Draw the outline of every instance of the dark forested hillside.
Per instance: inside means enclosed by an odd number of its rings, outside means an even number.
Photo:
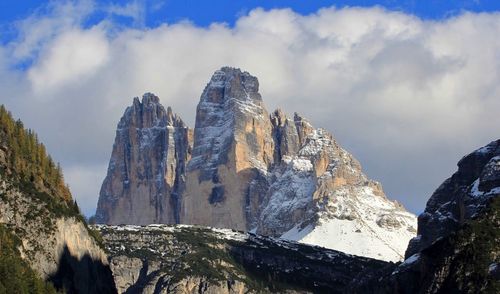
[[[16,173],[20,180],[32,182],[36,187],[64,200],[69,203],[71,200],[71,194],[68,187],[65,185],[61,169],[59,165],[54,163],[51,157],[47,153],[45,146],[39,142],[37,135],[31,129],[25,129],[23,123],[19,120],[15,120],[2,104],[0,107],[0,150],[3,151],[0,160],[3,169],[6,169],[10,173]]]

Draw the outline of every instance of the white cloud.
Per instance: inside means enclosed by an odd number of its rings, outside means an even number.
[[[10,44],[14,48],[13,55],[16,59],[34,58],[39,49],[48,41],[67,30],[79,26],[88,15],[94,11],[95,7],[93,0],[82,0],[78,1],[71,1],[61,2],[52,1],[46,6],[42,6],[32,15],[22,20],[15,23],[18,35],[18,39]]]
[[[109,44],[104,31],[96,27],[86,30],[73,29],[60,34],[49,44],[45,47],[36,62],[27,72],[28,78],[32,84],[35,92],[44,91],[59,87],[66,83],[79,83],[90,76],[95,75],[101,66],[106,63],[109,57]]]
[[[151,2],[151,7],[150,7],[153,12],[156,12],[160,10],[165,6],[166,2],[167,1],[155,0]]]
[[[67,178],[79,202],[95,203],[114,138],[115,127],[126,106],[131,103],[132,97],[150,91],[159,95],[164,105],[170,105],[192,126],[199,95],[213,71],[224,65],[237,66],[259,77],[262,95],[270,111],[279,106],[289,112],[300,111],[316,125],[330,130],[342,145],[357,156],[370,176],[382,182],[389,197],[398,199],[414,211],[422,210],[432,191],[454,171],[456,162],[466,153],[500,136],[500,60],[498,56],[500,49],[500,14],[466,14],[439,21],[424,21],[413,16],[376,8],[326,8],[310,15],[301,15],[287,9],[266,11],[258,8],[239,18],[233,28],[219,23],[203,29],[187,22],[165,24],[152,28],[124,28],[108,20],[89,28],[81,26],[81,17],[72,15],[74,9],[63,6],[69,12],[30,17],[22,27],[21,38],[0,50],[0,63],[38,51],[32,66],[22,72],[0,64],[0,84],[6,85],[5,103],[31,127],[36,129],[55,157],[70,174]],[[39,24],[48,30],[29,38],[28,32]],[[86,203],[86,214],[91,213],[92,207]]]

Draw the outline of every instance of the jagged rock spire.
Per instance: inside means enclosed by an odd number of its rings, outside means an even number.
[[[101,223],[120,224],[179,223],[179,214],[180,198],[185,184],[182,176],[190,153],[189,131],[180,117],[173,113],[170,107],[166,110],[160,103],[159,98],[153,94],[145,93],[140,102],[138,97],[134,98],[132,106],[128,107],[119,123],[114,144],[107,175],[102,185],[96,215],[97,221]]]

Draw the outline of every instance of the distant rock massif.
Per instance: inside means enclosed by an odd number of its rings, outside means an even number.
[[[257,78],[238,69],[225,67],[215,72],[202,94],[197,108],[195,128],[191,129],[169,108],[165,109],[154,94],[145,94],[140,102],[136,97],[132,106],[128,107],[119,123],[107,174],[101,189],[96,216],[97,223],[107,224],[129,224],[144,225],[156,223],[201,225],[255,232],[259,234],[286,238],[339,250],[353,254],[393,261],[402,260],[408,242],[416,233],[416,218],[397,203],[387,199],[380,184],[367,178],[357,160],[337,143],[330,133],[323,129],[316,129],[305,119],[296,113],[291,119],[280,110],[268,113],[264,106]]]

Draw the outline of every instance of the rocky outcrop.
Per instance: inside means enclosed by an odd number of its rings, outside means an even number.
[[[500,285],[500,158],[499,154],[500,139],[464,157],[458,164],[458,171],[443,183],[434,193],[429,200],[425,211],[419,217],[418,236],[409,244],[406,261],[397,265],[386,267],[377,272],[369,272],[353,280],[351,287],[354,293],[500,293]]]
[[[127,108],[118,125],[107,175],[101,188],[96,217],[96,221],[101,223],[120,224],[179,223],[181,196],[185,189],[185,172],[186,164],[190,157],[189,131],[182,120],[169,109],[165,110],[157,97],[149,93],[144,95],[141,102],[138,98],[134,98],[133,105]]]
[[[251,234],[246,234],[230,230],[180,225],[176,226],[154,225],[144,227],[134,226],[101,226],[97,226],[103,237],[105,245],[110,254],[110,261],[117,286],[120,293],[265,293],[273,292],[286,293],[346,293],[349,282],[362,273],[371,272],[392,264],[372,259],[352,256],[335,251]]]
[[[418,235],[411,241],[405,256],[409,257],[429,246],[439,238],[443,238],[456,230],[468,220],[472,218],[484,208],[489,199],[500,195],[500,140],[497,140],[475,151],[461,159],[458,163],[458,170],[448,179],[444,181],[428,200],[425,211],[418,218]]]
[[[103,184],[97,210],[97,220],[101,223],[114,224],[183,223],[228,228],[302,241],[344,251],[353,254],[395,261],[402,259],[409,239],[415,236],[417,219],[400,205],[386,198],[380,184],[363,175],[360,163],[339,145],[330,133],[323,129],[317,129],[297,112],[290,119],[280,109],[268,114],[263,103],[257,78],[239,69],[224,67],[214,73],[202,94],[197,109],[192,146],[190,150],[190,132],[180,120],[170,128],[165,128],[164,112],[156,97],[147,94],[141,104],[136,99],[120,122],[107,176]],[[167,179],[177,179],[172,186]],[[164,140],[173,135],[177,140]],[[169,157],[163,154],[178,154]],[[178,168],[166,169],[170,165]],[[325,233],[332,238],[324,238]]]

